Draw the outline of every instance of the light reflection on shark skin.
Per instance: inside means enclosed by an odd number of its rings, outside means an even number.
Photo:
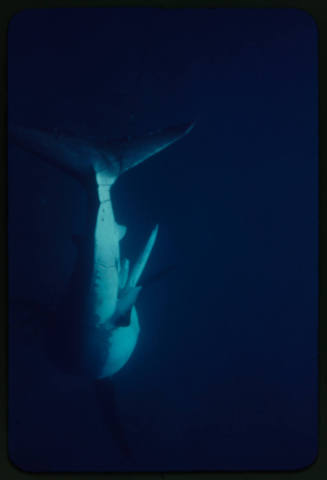
[[[77,260],[66,295],[49,316],[49,354],[59,367],[67,371],[94,379],[110,378],[126,364],[135,349],[140,329],[137,311],[135,304],[142,288],[139,281],[155,243],[158,232],[158,224],[154,227],[143,250],[131,268],[129,260],[120,258],[120,242],[126,233],[126,227],[117,224],[111,203],[111,187],[121,174],[167,147],[190,132],[193,127],[193,123],[172,127],[134,139],[101,144],[82,139],[47,131],[15,127],[9,128],[9,138],[18,146],[41,157],[45,161],[65,171],[79,180],[86,189],[88,196],[89,218],[88,233],[83,237],[74,239],[77,249]]]

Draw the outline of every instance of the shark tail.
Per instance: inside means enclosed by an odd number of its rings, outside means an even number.
[[[194,122],[167,128],[142,136],[133,138],[100,143],[89,139],[80,138],[71,134],[59,133],[55,131],[27,128],[13,125],[9,125],[7,138],[19,147],[30,153],[40,156],[43,160],[75,177],[85,185],[85,179],[91,175],[93,180],[95,172],[97,186],[109,187],[117,178],[121,174],[164,149],[187,134],[193,128]]]
[[[194,125],[194,122],[172,127],[168,127],[159,131],[150,133],[146,135],[125,141],[112,142],[111,150],[116,156],[120,158],[120,174],[138,165],[147,159],[158,153],[177,141],[190,132]]]
[[[64,171],[64,172],[79,178],[91,172],[92,168],[90,157],[92,146],[86,142],[74,137],[61,134],[54,130],[27,128],[11,124],[8,127],[8,140],[28,153],[38,156],[43,161]]]

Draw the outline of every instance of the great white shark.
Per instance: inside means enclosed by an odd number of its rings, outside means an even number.
[[[57,132],[14,126],[9,126],[9,139],[19,147],[30,153],[37,155],[43,160],[75,177],[86,190],[88,198],[88,227],[86,235],[74,238],[77,250],[77,260],[65,295],[55,308],[46,313],[47,333],[45,338],[47,352],[56,365],[67,373],[84,376],[98,382],[98,390],[103,391],[101,380],[110,378],[127,364],[136,346],[140,330],[136,302],[142,288],[140,279],[156,240],[158,232],[158,224],[154,227],[141,253],[131,267],[128,258],[120,259],[120,242],[126,233],[126,228],[116,222],[111,200],[111,189],[116,181],[123,173],[163,150],[189,133],[193,127],[194,122],[172,127],[139,137],[107,142],[99,142]]]

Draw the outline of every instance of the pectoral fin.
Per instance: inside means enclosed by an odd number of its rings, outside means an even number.
[[[119,317],[125,315],[132,307],[135,303],[140,292],[142,288],[143,287],[137,286],[139,287],[133,287],[123,291],[123,295],[118,299],[117,304],[115,315],[115,316]]]
[[[130,263],[128,259],[126,258],[125,258],[122,263],[122,264],[119,276],[119,283],[120,289],[124,289],[125,286],[128,278],[129,270],[129,265]]]
[[[126,288],[131,288],[136,286],[139,279],[143,272],[151,252],[156,240],[158,232],[158,224],[152,231],[148,240],[144,248],[131,271],[130,275],[127,282]]]
[[[189,133],[194,126],[194,122],[172,127],[168,127],[159,131],[148,134],[142,137],[138,137],[133,139],[113,142],[110,144],[111,150],[120,161],[121,174],[133,167],[141,163],[148,158],[158,153],[166,148]]]

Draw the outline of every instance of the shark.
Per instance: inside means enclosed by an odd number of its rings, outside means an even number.
[[[85,377],[96,382],[101,405],[105,407],[111,404],[108,399],[113,393],[111,378],[126,365],[136,347],[140,331],[140,325],[136,304],[143,287],[141,278],[158,235],[158,225],[154,226],[141,252],[134,262],[120,256],[120,243],[126,234],[127,227],[117,224],[112,204],[112,187],[121,175],[163,150],[188,134],[194,126],[194,121],[184,124],[165,128],[139,137],[108,141],[82,138],[72,134],[13,125],[8,128],[9,140],[20,148],[67,173],[79,181],[87,193],[88,217],[87,231],[85,235],[73,237],[77,252],[76,260],[66,293],[57,305],[46,313],[47,333],[44,340],[48,354],[57,367],[67,373]],[[118,428],[110,419],[109,424],[121,436]]]

